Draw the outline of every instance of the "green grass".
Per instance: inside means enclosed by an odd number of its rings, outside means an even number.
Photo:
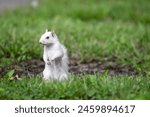
[[[59,81],[43,82],[40,78],[32,79],[28,79],[26,78],[20,81],[16,81],[8,82],[8,80],[6,80],[2,82],[0,82],[0,98],[3,99],[149,99],[150,91],[149,93],[150,87],[150,82],[147,78],[141,77],[111,77],[103,75],[102,75],[98,77],[90,75],[87,75],[80,78],[74,77],[73,77],[67,81],[57,82]]]
[[[118,64],[128,64],[134,67],[139,72],[140,76],[132,76],[135,78],[130,78],[129,76],[115,77],[106,76],[103,80],[101,77],[97,79],[93,76],[84,76],[82,78],[75,76],[68,81],[62,82],[51,82],[46,84],[37,78],[29,80],[25,80],[17,82],[0,81],[0,99],[150,99],[149,95],[150,55],[150,17],[149,13],[150,9],[150,4],[149,0],[77,0],[58,0],[60,1],[52,0],[42,0],[38,8],[32,8],[28,7],[23,9],[19,8],[15,10],[6,12],[0,14],[0,27],[1,25],[0,34],[0,68],[8,65],[14,62],[20,62],[25,60],[42,58],[42,46],[39,45],[38,41],[41,35],[45,30],[47,28],[55,30],[60,40],[67,48],[69,53],[69,57],[79,57],[83,60],[92,59],[102,59],[105,57],[110,57],[115,56],[119,58]],[[143,73],[147,73],[144,78]],[[90,83],[94,81],[94,84]]]

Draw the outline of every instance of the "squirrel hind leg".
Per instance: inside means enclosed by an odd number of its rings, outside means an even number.
[[[51,72],[50,72],[46,70],[44,70],[43,73],[43,79],[45,80],[49,80],[53,77]]]
[[[64,73],[65,74],[61,74],[59,78],[61,80],[67,80],[68,79],[68,75]]]

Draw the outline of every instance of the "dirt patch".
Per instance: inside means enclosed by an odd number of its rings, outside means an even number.
[[[100,74],[105,72],[106,71],[107,71],[109,75],[113,76],[118,75],[135,75],[139,73],[132,67],[133,66],[122,64],[118,64],[116,63],[117,59],[116,57],[113,57],[109,59],[105,59],[101,61],[99,60],[89,60],[81,62],[79,61],[81,60],[72,59],[70,62],[70,72],[74,73],[75,74]]]
[[[71,59],[70,60],[69,69],[70,73],[77,74],[100,74],[106,71],[108,71],[108,74],[111,75],[135,75],[137,74],[136,70],[132,69],[134,68],[129,65],[117,64],[116,63],[117,59],[118,58],[114,57],[110,59],[105,59],[101,61],[99,60],[89,60],[81,62],[81,60],[75,58]],[[0,71],[0,77],[4,76],[8,71],[13,69],[15,70],[15,74],[13,75],[17,75],[16,74],[20,76],[23,75],[36,75],[42,73],[42,72],[44,68],[44,62],[41,60],[30,60],[22,62],[19,64],[12,64],[5,68],[2,68]]]

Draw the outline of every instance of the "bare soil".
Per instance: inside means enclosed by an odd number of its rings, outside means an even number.
[[[110,58],[112,59],[106,59],[99,61],[101,60],[89,60],[81,61],[80,59],[74,58],[70,59],[69,68],[69,72],[75,74],[75,75],[82,74],[101,74],[107,71],[109,75],[113,76],[120,75],[129,75],[129,76],[133,75],[137,75],[138,73],[132,66],[128,65],[120,64],[116,64],[116,60],[117,61],[119,60],[115,57]],[[41,60],[37,60],[33,59],[35,60],[30,60],[19,63],[20,64],[15,64],[15,63],[8,66],[0,69],[0,78],[1,78],[9,71],[13,69],[15,70],[15,71],[14,75],[18,75],[20,76],[25,75],[27,76],[32,75],[36,75],[41,74],[44,68],[44,62]]]

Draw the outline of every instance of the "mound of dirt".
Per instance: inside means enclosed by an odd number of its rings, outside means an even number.
[[[135,70],[130,66],[129,65],[117,64],[116,63],[117,58],[113,57],[115,58],[107,59],[102,61],[98,60],[89,60],[81,62],[81,60],[77,59],[74,58],[70,59],[69,70],[70,73],[77,74],[100,74],[106,71],[108,71],[108,74],[111,75],[135,75],[137,74],[136,70]],[[15,70],[14,76],[15,75],[20,75],[18,76],[25,75],[36,75],[42,73],[42,72],[44,68],[44,62],[41,60],[37,60],[33,59],[35,60],[30,60],[22,62],[18,64],[12,64],[7,67],[1,69],[0,72],[0,78],[4,76],[7,72],[13,69]]]

